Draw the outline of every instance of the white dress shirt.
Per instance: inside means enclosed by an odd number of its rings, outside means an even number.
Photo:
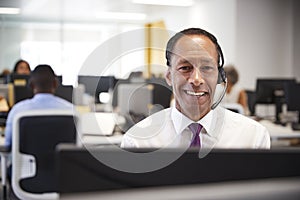
[[[204,117],[198,121],[203,127],[200,134],[201,148],[270,148],[270,137],[267,129],[257,122],[245,116],[233,112],[218,106],[216,109],[212,110]],[[188,127],[188,125],[194,122],[181,113],[174,107],[165,109],[152,115],[141,121],[128,130],[124,136],[121,144],[121,148],[188,148],[192,139],[192,134]]]

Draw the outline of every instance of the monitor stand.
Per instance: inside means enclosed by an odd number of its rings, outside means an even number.
[[[277,124],[282,124],[280,120],[279,114],[282,112],[282,105],[283,105],[282,101],[282,97],[275,96],[274,99],[275,99],[276,113],[275,118],[276,116],[274,123]]]

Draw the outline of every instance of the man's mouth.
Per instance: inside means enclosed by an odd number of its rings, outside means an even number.
[[[187,90],[186,92],[188,95],[195,96],[202,96],[206,94],[206,92],[196,92]]]

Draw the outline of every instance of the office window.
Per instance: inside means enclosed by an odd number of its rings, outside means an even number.
[[[129,31],[140,27],[140,25],[124,25],[120,28],[117,28],[113,25],[103,25],[99,26],[91,25],[70,25],[66,24],[61,30],[59,26],[41,25],[39,29],[28,26],[23,27],[21,36],[22,40],[20,43],[20,54],[22,58],[29,61],[32,69],[39,64],[50,64],[53,68],[56,74],[63,76],[63,84],[68,85],[76,85],[78,74],[83,64],[88,57],[95,49],[108,40],[125,31]],[[103,75],[113,75],[117,77],[125,77],[133,70],[144,66],[144,50],[138,50],[140,51],[125,52],[125,54],[118,57],[111,61],[109,68]],[[52,31],[52,35],[48,33]]]

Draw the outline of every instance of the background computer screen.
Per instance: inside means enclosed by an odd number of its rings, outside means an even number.
[[[99,79],[99,76],[91,76],[81,75],[83,76],[78,76],[78,83],[84,85],[85,87],[85,93],[89,94],[90,95],[94,96],[95,94]]]
[[[116,80],[114,76],[100,76],[98,82],[95,95],[96,99],[96,103],[102,103],[100,97],[99,99],[101,93],[107,93],[111,90],[113,90],[116,82]]]
[[[278,78],[278,79],[274,78],[270,78],[268,79],[257,79],[256,86],[256,104],[275,104],[276,111],[275,115],[276,119],[275,118],[275,123],[280,123],[279,114],[282,110],[282,105],[286,102],[285,87],[288,85],[296,83],[296,80],[293,78],[284,78],[282,79]]]
[[[290,79],[275,79],[269,78],[271,79],[257,79],[256,86],[256,103],[265,104],[275,104],[276,98],[281,98],[282,101],[285,101],[285,96],[284,91],[285,85],[290,84],[292,84],[296,82],[296,80],[292,78]]]
[[[170,107],[171,98],[173,93],[172,91],[172,87],[167,84],[164,78],[152,78],[148,80],[147,79],[147,83],[153,85],[153,105],[158,105],[162,108],[166,108]]]
[[[55,95],[56,96],[57,96],[66,100],[70,102],[71,103],[73,103],[73,86],[69,85],[60,85],[56,88]]]
[[[23,100],[27,99],[32,98],[34,94],[33,93],[32,89],[28,86],[20,85],[15,85],[14,88],[14,104],[15,104]]]
[[[28,84],[30,77],[30,75],[18,74],[13,73],[9,75],[8,74],[8,78],[7,82],[9,83],[13,83],[15,85],[20,85],[24,86]]]
[[[79,76],[78,77],[78,82],[79,84],[83,84],[85,87],[85,93],[86,93],[94,97],[95,99],[95,103],[101,103],[99,99],[99,94],[103,92],[108,92],[110,88],[112,90],[115,84],[115,80],[116,80],[114,76],[95,76],[81,75]]]
[[[295,84],[290,84],[286,85],[285,90],[286,99],[287,109],[290,111],[298,111],[299,117],[298,119],[300,119],[300,83],[293,83]]]

